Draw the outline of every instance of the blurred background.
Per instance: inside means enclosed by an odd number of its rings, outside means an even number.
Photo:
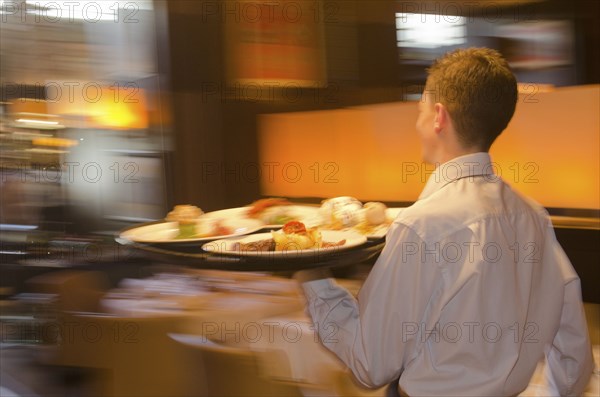
[[[494,47],[508,59],[518,79],[520,95],[514,119],[491,151],[499,172],[512,186],[536,199],[565,224],[556,232],[582,279],[585,301],[600,303],[596,287],[600,206],[600,51],[600,3],[596,0],[397,1],[319,0],[132,0],[92,1],[0,0],[0,259],[1,341],[53,344],[3,326],[41,318],[32,310],[56,309],[54,297],[63,294],[81,310],[96,312],[99,296],[127,280],[151,276],[167,282],[168,295],[178,295],[181,282],[203,280],[200,290],[218,292],[248,281],[247,276],[194,274],[157,276],[157,269],[173,271],[170,263],[152,263],[113,241],[120,230],[136,224],[162,219],[176,204],[194,204],[206,212],[246,205],[262,197],[279,196],[314,205],[329,197],[351,196],[399,207],[414,203],[433,168],[422,163],[414,125],[428,67],[434,59],[451,49],[474,46]],[[283,296],[295,298],[264,316],[303,308],[295,286],[287,284]],[[93,271],[82,279],[69,274],[54,279],[35,279],[58,269]],[[80,386],[82,372],[61,372],[62,379]],[[231,310],[237,303],[213,312],[233,318],[245,314]],[[120,395],[133,393],[146,382],[141,377]],[[88,366],[90,362],[63,360],[57,366]],[[597,331],[598,305],[589,308]],[[346,396],[358,393],[344,382]],[[91,356],[103,350],[97,344]],[[76,318],[85,326],[87,318]]]
[[[270,166],[261,139],[265,124],[258,115],[318,111],[418,100],[432,59],[456,47],[485,46],[499,49],[510,61],[522,85],[522,93],[532,97],[557,87],[597,84],[599,80],[598,34],[598,5],[596,1],[499,1],[495,2],[311,1],[280,2],[276,6],[254,1],[133,1],[64,3],[37,1],[1,1],[0,70],[2,185],[1,224],[38,227],[63,232],[115,231],[126,224],[161,218],[175,203],[192,203],[208,210],[244,205],[269,192],[271,186],[264,184]],[[403,141],[414,142],[414,133],[397,127]],[[287,161],[301,163],[302,153],[288,153]],[[577,205],[562,206],[598,209],[598,201]],[[415,201],[413,193],[387,201]],[[336,158],[321,158],[321,168]],[[308,190],[303,196],[319,196]]]

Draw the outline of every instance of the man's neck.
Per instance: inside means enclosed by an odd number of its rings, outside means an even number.
[[[437,166],[445,163],[455,158],[470,154],[482,152],[487,152],[487,151],[477,147],[467,148],[469,149],[461,148],[456,148],[452,150],[447,150],[439,152],[433,162],[433,164]]]

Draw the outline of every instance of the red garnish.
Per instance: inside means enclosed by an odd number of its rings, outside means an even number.
[[[257,216],[269,207],[291,205],[291,202],[285,199],[281,198],[264,198],[266,199],[261,199],[254,202],[250,207],[247,212],[248,216],[253,217]]]
[[[302,234],[306,233],[306,228],[304,224],[298,221],[290,221],[284,225],[282,229],[285,234]]]
[[[233,233],[232,229],[222,224],[222,220],[218,220],[213,227],[213,235],[218,236],[228,235]]]

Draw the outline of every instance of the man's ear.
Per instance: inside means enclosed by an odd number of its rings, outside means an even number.
[[[449,120],[449,115],[446,108],[443,104],[439,103],[435,103],[434,106],[435,117],[434,118],[434,132],[439,133],[448,126]]]

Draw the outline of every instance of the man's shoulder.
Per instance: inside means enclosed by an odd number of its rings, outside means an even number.
[[[528,215],[539,222],[546,222],[548,215],[545,209],[534,201],[514,191],[504,182],[500,181],[496,183],[486,183],[474,189],[464,189],[465,182],[460,185],[452,186],[415,203],[401,212],[395,221],[395,223],[409,227],[424,241],[439,241],[450,235],[484,220],[509,216],[521,216]]]
[[[466,219],[467,214],[462,214],[461,209],[450,203],[444,202],[431,197],[426,199],[417,201],[411,206],[403,210],[399,216],[395,219],[394,223],[400,226],[408,227],[422,240],[428,242],[441,240],[445,236],[465,227],[469,220]]]

